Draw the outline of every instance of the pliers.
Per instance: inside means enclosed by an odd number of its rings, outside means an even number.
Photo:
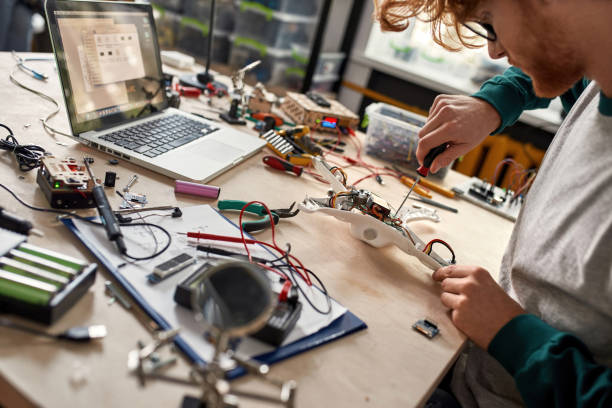
[[[264,230],[271,225],[270,219],[263,205],[257,204],[250,204],[245,210],[245,212],[264,217],[254,221],[246,221],[241,224],[244,231],[249,233]],[[289,208],[281,209],[269,209],[275,226],[279,223],[280,218],[289,218],[299,214],[299,209],[293,210],[295,203],[294,201]],[[246,201],[238,200],[219,200],[218,205],[219,210],[236,210],[240,211],[247,203]]]

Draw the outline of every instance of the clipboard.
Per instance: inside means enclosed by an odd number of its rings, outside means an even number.
[[[326,326],[314,333],[268,352],[251,357],[262,363],[270,365],[338,339],[367,328],[366,323],[347,309],[346,312]],[[71,218],[65,218],[61,221],[81,242],[109,272],[117,282],[139,307],[164,331],[173,328],[166,320],[136,289],[87,237],[81,232]],[[175,338],[174,343],[193,363],[206,364],[205,360],[179,335]],[[247,373],[243,367],[237,367],[227,373],[226,377],[231,380]],[[221,214],[217,213],[238,230],[238,226]]]

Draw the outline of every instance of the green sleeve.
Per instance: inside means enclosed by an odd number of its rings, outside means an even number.
[[[496,76],[485,82],[479,91],[472,95],[489,103],[497,110],[501,117],[501,124],[492,134],[500,133],[504,129],[516,122],[524,110],[528,110],[544,108],[548,107],[552,99],[537,97],[534,92],[531,78],[518,68],[514,67],[510,67],[501,75]],[[567,91],[560,97],[565,113],[568,112],[589,83],[589,79],[583,78],[576,83],[571,89]]]
[[[534,94],[531,78],[524,73],[519,68],[511,67],[505,71],[503,75],[498,75],[486,81],[481,87],[479,91],[472,95],[489,103],[497,110],[501,117],[501,126],[492,133],[497,134],[507,127],[515,123],[524,110],[544,108],[549,106],[551,99],[547,98],[539,98]]]
[[[514,318],[500,330],[489,345],[488,352],[501,363],[513,377],[527,407],[612,407],[612,368],[595,363],[589,350],[578,338],[568,333],[558,331],[533,315],[525,314]]]

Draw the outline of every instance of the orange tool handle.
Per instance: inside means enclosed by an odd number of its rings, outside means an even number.
[[[421,196],[431,199],[432,195],[428,193],[425,189],[417,184],[418,185],[415,185],[413,191]],[[415,180],[405,176],[401,176],[400,181],[404,184],[409,187],[412,187],[414,183],[415,184]]]

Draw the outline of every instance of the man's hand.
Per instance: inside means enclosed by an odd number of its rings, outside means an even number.
[[[457,95],[438,95],[435,100],[430,110],[427,122],[418,134],[419,142],[416,154],[418,161],[422,164],[427,153],[435,147],[448,142],[450,146],[434,160],[430,169],[434,173],[443,167],[447,166],[455,159],[471,150],[480,143],[491,133],[500,126],[501,118],[498,112],[488,102],[474,97]]]
[[[474,266],[464,266],[452,265],[438,269],[433,274],[433,279],[440,282],[443,292],[441,296],[442,303],[451,309],[451,317],[454,324],[479,346],[486,350],[494,337],[502,327],[515,317],[525,313],[521,306],[507,295],[484,268]]]

